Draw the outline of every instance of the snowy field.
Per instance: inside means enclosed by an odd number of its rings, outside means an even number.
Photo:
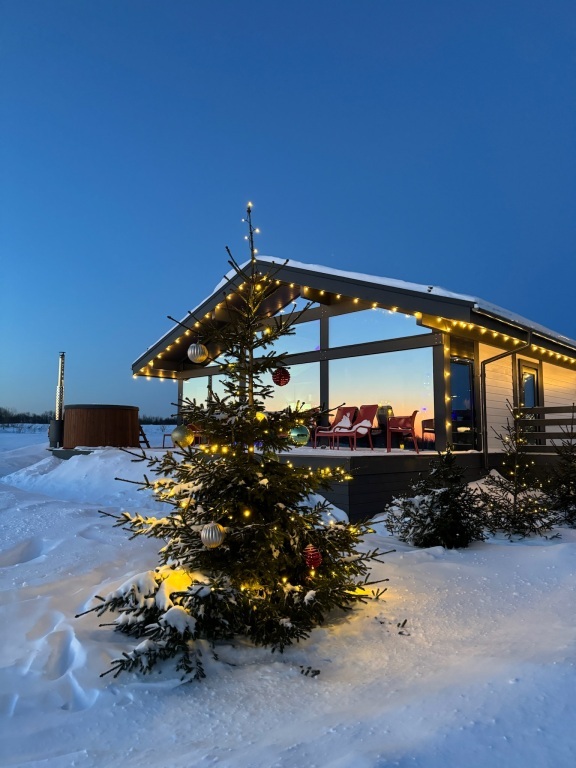
[[[518,543],[492,539],[463,551],[418,550],[393,540],[378,523],[369,545],[396,549],[374,573],[390,580],[385,597],[312,634],[311,638],[279,655],[240,643],[220,649],[223,663],[207,662],[207,680],[181,687],[175,674],[99,676],[131,640],[99,625],[94,613],[75,620],[74,616],[91,605],[93,595],[109,592],[131,575],[157,565],[155,542],[142,538],[131,541],[97,510],[159,509],[151,497],[114,477],[140,479],[145,468],[120,451],[109,448],[65,461],[50,457],[44,431],[0,434],[1,595],[0,602],[0,766],[110,766],[158,768],[203,768],[216,765],[237,768],[382,768],[386,766],[433,768],[567,768],[576,765],[575,692],[576,688],[576,531],[565,529],[558,540],[534,539]],[[308,666],[321,671],[313,679],[300,673]],[[161,431],[151,444],[162,444]]]

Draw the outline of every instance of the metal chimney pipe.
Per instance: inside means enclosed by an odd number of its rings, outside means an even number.
[[[59,352],[58,382],[56,390],[55,420],[61,420],[63,416],[64,382],[65,352]]]
[[[65,353],[60,351],[59,356],[58,381],[56,391],[55,418],[50,422],[49,429],[49,444],[50,448],[60,448],[63,444],[64,425],[63,414],[64,388],[64,375]]]

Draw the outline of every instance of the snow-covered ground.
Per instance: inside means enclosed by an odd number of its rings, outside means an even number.
[[[180,686],[176,675],[99,677],[130,640],[100,625],[93,613],[76,620],[73,616],[90,606],[93,595],[110,591],[128,576],[156,565],[156,543],[142,538],[131,541],[97,510],[158,509],[151,496],[113,478],[140,479],[145,468],[117,449],[105,449],[64,462],[48,455],[46,432],[0,433],[0,583],[0,764],[4,766],[110,766],[158,768],[192,768],[217,765],[238,768],[382,768],[386,766],[433,768],[561,768],[576,765],[574,694],[576,687],[576,531],[565,529],[558,540],[534,539],[518,543],[492,539],[462,551],[418,550],[393,540],[378,523],[369,544],[396,549],[374,575],[390,579],[385,597],[312,634],[311,638],[279,655],[241,643],[221,649],[222,663],[207,663],[208,678],[201,683]],[[308,666],[321,671],[315,678],[301,674]]]

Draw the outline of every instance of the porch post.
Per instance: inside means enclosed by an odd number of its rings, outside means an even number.
[[[450,372],[450,335],[441,333],[442,342],[433,347],[433,366],[434,400],[435,446],[438,451],[445,451],[448,444],[452,444],[451,399]]]
[[[177,424],[180,425],[183,423],[181,412],[183,399],[183,391],[184,379],[178,379],[177,382]]]
[[[326,358],[326,354],[329,347],[329,318],[326,307],[322,306],[320,321],[320,359],[319,366],[320,406],[326,408],[330,408],[329,397],[329,362]],[[323,414],[321,421],[322,425],[327,426],[329,423],[328,414]]]

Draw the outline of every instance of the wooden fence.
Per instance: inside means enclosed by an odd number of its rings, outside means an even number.
[[[517,408],[513,409],[514,420],[517,437],[526,441],[524,448],[527,452],[538,453],[555,453],[555,445],[559,445],[564,441],[568,439],[576,440],[576,406],[574,403],[568,406]]]

